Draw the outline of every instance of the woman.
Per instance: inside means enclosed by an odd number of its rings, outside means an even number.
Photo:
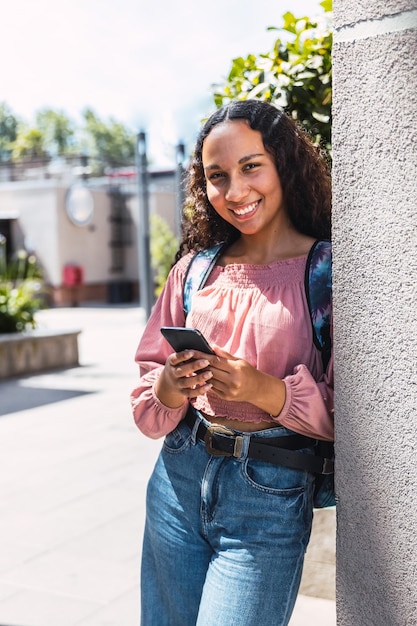
[[[314,474],[252,457],[253,442],[280,448],[289,436],[300,435],[306,455],[312,454],[312,439],[333,440],[332,358],[326,372],[312,338],[311,322],[305,293],[304,278],[307,256],[316,240],[330,237],[330,179],[326,164],[306,136],[289,117],[270,104],[251,100],[231,103],[212,115],[201,130],[189,172],[183,241],[164,290],[154,308],[136,354],[142,378],[131,396],[135,420],[142,433],[153,438],[166,437],[147,490],[147,515],[142,558],[142,626],[283,626],[288,623],[295,603],[312,522]],[[223,241],[227,243],[204,287],[193,296],[191,310],[185,318],[183,307],[183,282],[193,253]],[[160,326],[185,326],[198,328],[214,349],[214,355],[188,350],[175,354],[160,333]],[[218,437],[236,442],[230,457],[213,447],[209,429],[227,428]]]

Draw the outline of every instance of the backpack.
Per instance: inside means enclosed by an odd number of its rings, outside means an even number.
[[[306,264],[305,279],[305,291],[310,314],[313,332],[313,342],[320,351],[323,364],[323,372],[327,367],[331,353],[332,293],[332,264],[331,243],[327,241],[316,241],[309,253]],[[223,242],[213,247],[197,253],[192,257],[185,274],[183,289],[183,304],[185,316],[190,311],[193,294],[204,286],[213,268],[226,246]],[[316,473],[313,503],[315,508],[333,507],[336,503],[334,485],[334,443],[318,440],[315,449],[315,456],[320,463]]]

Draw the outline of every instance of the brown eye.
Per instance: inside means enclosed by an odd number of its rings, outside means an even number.
[[[260,166],[260,164],[256,163],[250,163],[245,165],[244,170],[252,170]]]

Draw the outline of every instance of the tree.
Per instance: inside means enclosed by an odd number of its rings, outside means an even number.
[[[17,118],[15,117],[6,103],[2,102],[0,105],[0,160],[7,160],[10,156],[12,148],[12,144],[16,139],[17,136],[18,122]]]
[[[69,119],[63,111],[56,111],[46,108],[37,112],[36,119],[37,128],[42,132],[44,139],[44,147],[50,155],[64,155],[72,153],[74,146],[75,128],[73,122]]]
[[[122,124],[111,118],[107,123],[103,122],[92,109],[86,108],[83,113],[85,124],[84,130],[86,145],[86,150],[93,159],[98,159],[103,165],[118,166],[130,165],[134,161],[135,153],[135,134],[128,129]]]
[[[83,127],[73,122],[63,111],[46,108],[39,110],[36,115],[35,123],[31,124],[18,120],[11,112],[6,103],[0,103],[0,161],[11,159],[16,162],[24,160],[58,156],[73,156],[84,154],[90,157],[90,165],[94,173],[102,173],[107,165],[113,167],[131,165],[135,160],[135,147],[136,137],[134,132],[112,118],[108,121],[104,121],[90,108],[85,109],[82,114],[84,121]]]
[[[21,124],[18,129],[16,140],[12,144],[12,161],[21,161],[27,159],[42,159],[48,156],[45,147],[45,140],[44,133],[37,128]]]
[[[316,144],[320,144],[331,152],[331,117],[332,83],[331,51],[332,45],[331,0],[324,0],[321,4],[325,12],[321,19],[297,18],[290,12],[283,14],[283,25],[279,28],[270,26],[267,30],[279,30],[283,36],[277,39],[271,51],[263,54],[250,54],[245,58],[241,57],[233,59],[231,69],[225,83],[214,86],[214,99],[216,106],[220,107],[233,99],[242,99],[256,98],[271,102],[281,107],[310,132]]]

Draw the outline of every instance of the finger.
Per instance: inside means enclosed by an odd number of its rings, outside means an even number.
[[[181,381],[185,388],[197,389],[212,380],[213,375],[210,370],[204,370],[204,371],[197,373],[196,372],[192,375],[187,377]]]
[[[210,371],[206,371],[201,374],[193,377],[189,377],[185,379],[182,379],[183,386],[181,392],[186,396],[190,398],[205,394],[212,388],[211,379],[212,376]]]
[[[226,399],[228,392],[228,387],[223,384],[217,380],[216,381],[213,377],[210,382],[211,382],[211,391],[220,397],[224,399]]]
[[[180,363],[188,361],[194,358],[194,351],[188,350],[180,352],[176,353],[173,353],[168,357],[167,361],[168,361],[170,365],[175,366],[179,364]]]
[[[234,360],[236,360],[236,357],[235,357],[231,354],[222,348],[216,345],[213,345],[212,348],[216,355],[225,359]]]
[[[194,360],[183,363],[174,367],[176,377],[179,378],[185,377],[185,378],[194,376],[209,366],[209,361],[206,359],[197,359],[199,360]]]

